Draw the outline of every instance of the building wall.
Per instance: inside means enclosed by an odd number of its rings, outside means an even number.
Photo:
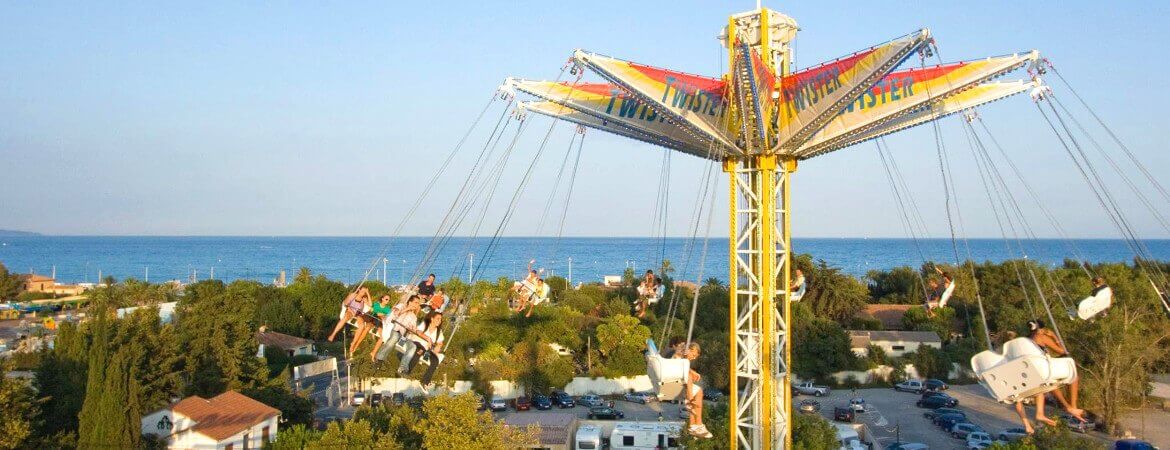
[[[257,450],[262,449],[264,444],[263,431],[264,427],[268,426],[268,438],[267,442],[273,442],[276,437],[279,416],[275,416],[233,436],[218,442],[215,449],[226,449],[228,445],[232,445],[233,450],[241,450],[245,448],[244,443],[246,437],[248,443],[247,448],[251,450]]]
[[[882,348],[888,356],[895,357],[903,356],[904,354],[916,351],[920,345],[924,345],[938,349],[941,349],[941,343],[930,342],[924,343],[913,341],[895,341],[871,340],[871,344]]]

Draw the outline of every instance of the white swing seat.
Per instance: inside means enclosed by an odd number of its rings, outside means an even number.
[[[655,393],[660,401],[671,401],[682,398],[686,388],[686,382],[690,371],[689,360],[682,358],[664,358],[659,352],[653,340],[647,340],[647,351],[646,355],[648,375]]]
[[[796,292],[793,292],[790,296],[790,302],[799,302],[805,294],[807,290],[807,282],[805,282],[800,285]]]
[[[971,366],[979,381],[996,400],[1003,403],[1011,403],[1054,390],[1073,381],[1078,376],[1074,359],[1065,357],[1056,358],[1048,356],[1043,350],[1028,338],[1017,338],[1004,343],[1002,354],[988,350],[976,354],[971,360]]]
[[[939,308],[945,307],[947,303],[953,294],[957,283],[953,279],[948,287],[944,291],[939,300],[938,305]]]
[[[659,284],[653,291],[651,291],[642,286],[638,286],[637,291],[640,297],[647,297],[647,304],[657,304],[664,295],[665,289],[664,285]]]
[[[1113,293],[1110,287],[1106,286],[1095,295],[1090,296],[1079,302],[1076,313],[1077,317],[1083,320],[1087,320],[1106,310],[1111,306]]]
[[[406,353],[407,349],[406,344],[406,338],[401,338],[393,344],[396,351],[404,358],[408,356]],[[430,365],[430,358],[420,358],[419,364]],[[440,352],[437,356],[440,363],[445,359],[445,354]]]
[[[545,302],[549,301],[549,296],[550,288],[548,284],[544,284],[540,289],[540,292],[532,294],[531,298],[531,302],[535,305],[539,305]]]

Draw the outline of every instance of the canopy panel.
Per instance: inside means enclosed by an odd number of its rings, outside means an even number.
[[[525,111],[533,112],[554,118],[568,121],[580,125],[604,131],[648,143],[679,151],[703,158],[716,159],[721,159],[720,150],[707,146],[696,146],[656,134],[648,133],[626,126],[620,122],[607,120],[598,117],[555,102],[547,101],[540,101],[522,102],[519,107]]]
[[[986,81],[996,78],[1038,59],[1038,52],[1033,52],[954,63],[927,68],[896,71],[885,77],[855,101],[850,104],[794,153],[799,154],[833,141],[863,135],[869,130],[880,127],[888,121],[928,104],[931,101],[949,97]]]
[[[917,32],[859,52],[811,68],[783,78],[781,84],[776,127],[779,140],[772,150],[778,153],[791,153],[825,125],[849,104],[854,102],[912,54],[930,42],[929,30],[924,29]]]
[[[1018,80],[1014,81],[984,83],[943,99],[937,99],[928,106],[923,106],[903,114],[892,120],[861,134],[837,139],[803,150],[795,156],[801,159],[805,159],[817,156],[933,121],[958,112],[1028,91],[1039,85],[1033,81]]]

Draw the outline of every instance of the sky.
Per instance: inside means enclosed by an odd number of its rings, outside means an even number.
[[[383,236],[392,234],[428,182],[437,177],[435,188],[402,229],[401,235],[434,235],[503,106],[496,101],[450,167],[438,176],[439,167],[506,76],[553,80],[572,50],[581,48],[633,61],[715,76],[727,59],[716,38],[728,15],[754,8],[754,2],[660,1],[569,2],[0,2],[0,193],[0,228],[64,235],[144,235]],[[948,2],[767,2],[763,5],[793,16],[802,28],[795,44],[797,68],[810,66],[927,27],[936,37],[943,62],[1040,49],[1157,177],[1169,169],[1166,72],[1170,71],[1170,5],[1164,2],[1012,1]],[[797,237],[907,237],[872,142],[803,162],[793,179],[793,231]],[[587,134],[563,233],[572,236],[651,236],[663,149],[592,131]],[[1078,238],[1119,236],[1027,97],[1017,96],[981,109],[981,115],[1068,234]],[[493,229],[547,133],[548,144],[504,234],[545,235],[557,232],[539,220],[558,177],[573,127],[540,118],[521,137],[485,221]],[[888,140],[933,236],[949,233],[932,128],[922,126]],[[957,118],[940,125],[953,171],[963,234],[972,237],[1001,236]],[[707,162],[681,154],[671,157],[667,234],[685,237],[693,228],[692,213]],[[1096,162],[1141,237],[1164,238],[1170,234],[1097,156]],[[1019,193],[1031,229],[1037,236],[1056,236],[1037,206]],[[726,181],[720,178],[712,234],[726,233]],[[1170,204],[1139,177],[1134,181],[1166,217]],[[1074,101],[1057,79],[1049,80],[1070,106]]]

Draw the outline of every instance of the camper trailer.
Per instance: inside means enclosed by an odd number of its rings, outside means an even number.
[[[602,448],[601,441],[601,429],[594,425],[581,425],[577,430],[574,442],[574,450],[599,450]]]
[[[681,424],[659,423],[619,423],[614,428],[610,436],[610,448],[614,450],[623,450],[644,449],[648,450],[661,449],[681,449],[679,442]]]

